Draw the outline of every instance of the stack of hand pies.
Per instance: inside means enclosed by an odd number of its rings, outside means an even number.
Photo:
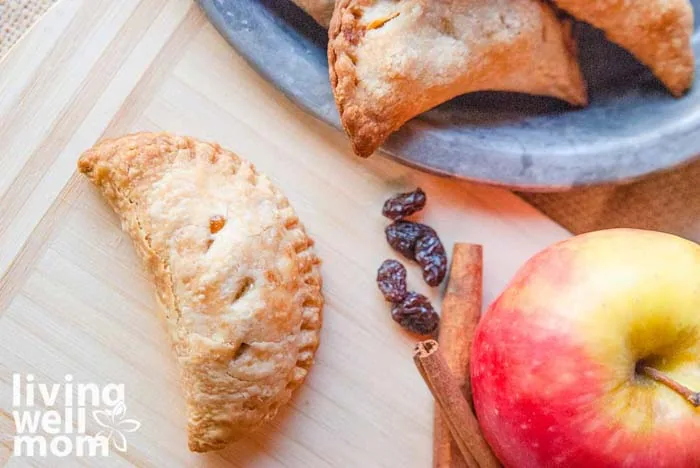
[[[576,106],[584,106],[588,103],[586,87],[579,65],[570,20],[561,16],[556,7],[604,31],[608,38],[633,54],[652,71],[674,96],[680,97],[693,83],[694,59],[691,43],[693,27],[693,10],[689,0],[649,0],[630,2],[615,2],[597,0],[463,0],[293,0],[321,24],[329,28],[328,58],[330,78],[342,123],[351,140],[355,154],[366,157],[375,152],[388,136],[413,117],[459,95],[476,91],[507,91],[554,97]]]

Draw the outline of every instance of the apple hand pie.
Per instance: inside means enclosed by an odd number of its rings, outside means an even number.
[[[691,39],[693,31],[693,8],[688,0],[643,0],[626,2],[605,0],[554,0],[555,4],[575,17],[602,30],[609,39],[629,51],[652,70],[659,80],[663,82],[673,95],[680,96],[691,86],[694,75],[694,60]]]
[[[97,186],[121,218],[123,229],[130,234],[137,250],[155,280],[156,292],[175,351],[188,408],[189,448],[194,451],[216,450],[243,436],[275,416],[305,378],[318,345],[323,302],[318,259],[312,248],[313,244],[285,196],[264,176],[259,174],[251,164],[219,146],[169,134],[142,133],[101,142],[81,156],[78,167]]]
[[[328,51],[331,82],[343,125],[350,137],[357,155],[368,156],[376,150],[389,135],[413,117],[459,95],[479,90],[498,90],[556,97],[576,105],[585,105],[587,101],[585,84],[578,65],[570,24],[559,20],[552,9],[539,0],[404,0],[339,0],[330,26]]]
[[[335,1],[333,0],[291,0],[304,10],[318,23],[326,28],[328,28],[333,13]]]

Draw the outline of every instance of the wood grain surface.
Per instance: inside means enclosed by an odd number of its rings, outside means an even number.
[[[0,465],[17,466],[334,466],[411,467],[430,466],[433,403],[410,358],[415,338],[399,331],[374,284],[375,270],[384,258],[395,256],[384,241],[380,206],[388,194],[421,185],[430,196],[424,219],[439,231],[448,250],[456,240],[485,245],[485,304],[492,300],[524,260],[545,246],[569,234],[508,192],[426,175],[379,157],[364,161],[352,156],[344,136],[304,114],[263,80],[229,48],[190,0],[61,0],[0,64],[0,274]],[[156,314],[152,288],[115,216],[91,186],[74,171],[78,154],[101,138],[135,131],[160,129],[216,141],[252,161],[286,192],[316,242],[322,259],[327,303],[321,347],[309,378],[285,411],[270,426],[221,452],[205,455],[190,454],[186,447],[184,402],[165,330]],[[67,373],[77,382],[125,383],[127,416],[143,423],[139,431],[129,434],[127,453],[112,453],[108,459],[10,457],[15,429],[12,414],[12,373],[32,374],[41,383],[62,382]],[[439,300],[440,291],[426,288],[415,265],[409,273],[410,286]],[[88,433],[95,434],[100,427],[88,422]]]

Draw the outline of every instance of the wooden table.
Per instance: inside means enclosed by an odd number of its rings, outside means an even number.
[[[379,262],[394,255],[384,241],[380,205],[390,193],[420,185],[430,196],[424,219],[438,230],[449,249],[455,240],[482,243],[485,247],[485,303],[492,301],[525,258],[569,234],[509,192],[423,174],[379,157],[363,161],[352,156],[344,136],[303,113],[248,67],[229,47],[190,0],[62,0],[0,64],[0,274],[0,463],[12,466],[323,466],[426,467],[431,463],[432,400],[410,361],[413,339],[395,325],[373,282]],[[310,377],[286,410],[264,430],[219,453],[198,455],[187,452],[184,407],[175,367],[164,329],[157,317],[151,286],[116,218],[91,186],[74,171],[78,155],[102,137],[158,128],[216,141],[252,161],[286,192],[315,239],[322,259],[327,303],[321,347]],[[65,374],[72,373],[75,382],[125,383],[127,416],[143,423],[138,431],[128,435],[128,451],[105,458],[10,458],[14,433],[11,374],[33,374],[40,383],[63,382]],[[414,266],[410,268],[410,285],[439,301],[439,291],[428,291]],[[87,433],[94,434],[100,427],[88,420]]]

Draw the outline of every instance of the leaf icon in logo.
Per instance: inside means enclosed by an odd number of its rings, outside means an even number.
[[[114,407],[112,410],[112,421],[117,424],[119,420],[120,421],[124,418],[126,411],[126,407],[123,401],[119,401]]]
[[[103,427],[111,429],[113,424],[112,419],[112,412],[108,409],[104,410],[94,410],[92,413],[93,417],[98,424]]]
[[[119,401],[112,409],[96,410],[92,412],[93,417],[98,424],[106,429],[97,433],[96,437],[105,437],[108,441],[111,440],[115,448],[122,452],[126,452],[127,448],[126,436],[123,434],[137,431],[141,426],[140,422],[133,419],[125,419],[126,410],[126,406],[123,401]]]
[[[127,448],[127,444],[126,439],[123,433],[118,430],[114,430],[112,434],[112,442],[116,450],[123,452],[126,452]]]

